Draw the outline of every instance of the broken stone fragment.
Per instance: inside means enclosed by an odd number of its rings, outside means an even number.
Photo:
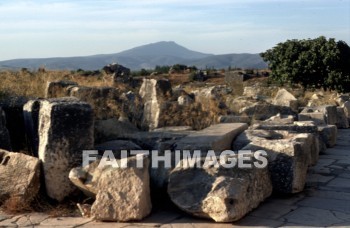
[[[137,167],[137,157],[131,157],[127,159],[127,168],[116,168],[110,167],[103,170],[98,180],[96,199],[91,208],[91,216],[97,220],[106,221],[117,221],[124,222],[132,220],[141,220],[150,214],[152,207],[150,195],[149,168],[149,160],[147,157],[143,157],[142,167]]]
[[[298,112],[298,100],[289,92],[285,89],[280,89],[277,93],[273,101],[273,104],[277,105],[290,107],[294,112]]]
[[[11,197],[15,197],[21,202],[26,203],[30,203],[38,193],[40,186],[40,159],[33,157],[20,153],[9,152],[4,150],[0,150],[0,204]]]
[[[184,165],[184,161],[181,161],[177,167],[171,172],[169,178],[168,193],[172,201],[182,210],[192,215],[199,217],[212,219],[217,222],[230,222],[239,220],[249,212],[255,208],[271,194],[272,188],[270,177],[267,167],[263,168],[257,168],[253,165],[250,169],[236,167],[232,168],[226,168],[222,166],[204,166],[205,161],[203,157],[200,167],[193,167]]]

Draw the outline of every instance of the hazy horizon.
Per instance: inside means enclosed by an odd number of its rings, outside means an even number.
[[[344,0],[230,0],[191,2],[183,0],[171,0],[167,1],[153,0],[135,0],[131,1],[109,0],[96,1],[88,0],[75,1],[61,0],[38,0],[34,1],[4,0],[0,3],[0,39],[1,45],[0,60],[24,58],[37,58],[79,56],[116,53],[138,46],[161,41],[172,41],[191,50],[212,54],[245,53],[258,53],[288,39],[300,39],[315,38],[322,35],[344,41],[350,44],[350,0]]]

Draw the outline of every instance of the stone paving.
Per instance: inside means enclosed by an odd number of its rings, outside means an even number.
[[[156,208],[150,217],[141,222],[135,223],[108,223],[96,222],[86,218],[76,217],[66,217],[52,218],[45,214],[41,213],[34,213],[19,215],[7,215],[0,212],[0,227],[91,227],[95,228],[112,227],[139,227],[188,228],[245,227],[303,227],[307,226],[312,227],[350,227],[350,129],[338,131],[337,145],[333,148],[329,149],[321,155],[318,164],[314,167],[310,168],[308,176],[306,189],[302,193],[291,196],[272,196],[256,209],[240,221],[232,224],[222,224],[191,217],[173,208],[172,209]]]

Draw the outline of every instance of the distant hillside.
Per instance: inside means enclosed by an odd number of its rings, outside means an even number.
[[[198,68],[202,68],[202,69],[207,67],[210,68],[212,67],[217,68],[228,68],[229,66],[233,67],[244,68],[251,68],[262,69],[267,68],[267,63],[261,58],[259,54],[249,54],[243,53],[245,54],[232,54],[218,55],[210,56],[200,59],[188,62],[188,65],[194,65]]]
[[[152,69],[157,65],[172,65],[180,63],[187,65],[194,65],[199,68],[203,69],[207,67],[222,68],[227,68],[228,66],[244,68],[267,68],[266,64],[258,54],[238,54],[216,55],[202,53],[190,50],[171,41],[168,42],[162,41],[161,42],[153,43],[137,47],[115,54],[105,54],[80,57],[43,58],[29,59],[19,59],[3,61],[0,61],[0,69],[16,69],[23,68],[36,69],[42,66],[48,69],[55,69],[60,70],[64,69],[71,70],[81,69],[88,70],[97,70],[108,64],[116,62],[125,66],[133,70],[138,70],[142,68],[148,69]]]

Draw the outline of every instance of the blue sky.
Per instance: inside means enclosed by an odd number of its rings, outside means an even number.
[[[190,49],[202,52],[217,54],[234,53],[255,53],[262,52],[280,42],[290,39],[314,38],[322,35],[346,41],[350,46],[350,0],[204,0],[200,1],[180,0],[102,0],[98,1],[88,0],[69,1],[65,0],[29,0],[25,1],[11,0],[0,0],[0,60],[20,58],[68,56],[78,56],[108,53],[114,53],[140,45],[161,41],[174,41]]]

